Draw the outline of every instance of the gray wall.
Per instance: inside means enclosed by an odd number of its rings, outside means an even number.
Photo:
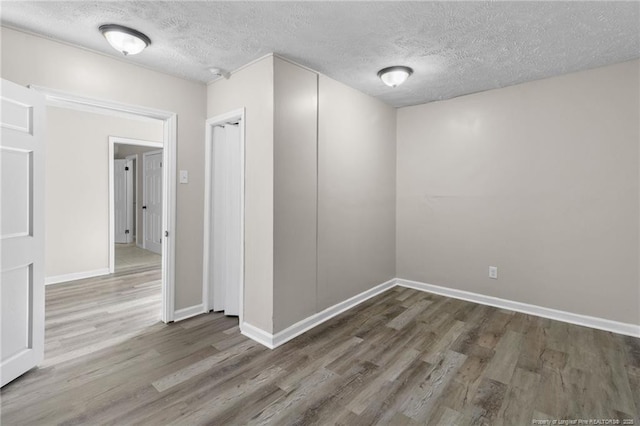
[[[278,331],[316,312],[317,176],[317,151],[318,75],[312,72],[278,58],[274,58],[274,330]]]
[[[209,85],[208,116],[212,117],[240,107],[246,107],[245,321],[269,333],[276,333],[328,307],[393,278],[395,272],[395,110],[379,101],[321,75],[277,57],[267,57],[232,74],[228,80],[219,80]]]
[[[611,66],[398,110],[397,159],[397,272],[399,277],[561,310],[635,324],[640,323],[639,246],[639,120],[640,114],[639,61],[634,61]],[[499,280],[488,279],[488,265],[499,266]]]
[[[396,124],[395,109],[375,99],[320,74],[319,81],[318,209],[318,291],[317,311],[324,309],[395,277],[395,205],[396,147],[395,140]]]
[[[1,27],[1,77],[22,85],[32,84],[69,92],[79,95],[122,102],[176,112],[178,117],[177,170],[189,170],[190,184],[177,186],[176,265],[175,296],[175,308],[179,309],[199,305],[202,301],[203,200],[204,141],[205,131],[206,91],[204,85],[136,66],[124,59],[120,60],[65,44]]]
[[[395,110],[381,102],[333,80],[275,57],[274,160],[274,334],[299,321],[395,277]]]

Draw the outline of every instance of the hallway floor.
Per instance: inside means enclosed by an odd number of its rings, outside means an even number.
[[[115,268],[116,272],[124,271],[142,267],[161,266],[162,255],[161,255],[139,247],[134,243],[128,244],[115,244]]]

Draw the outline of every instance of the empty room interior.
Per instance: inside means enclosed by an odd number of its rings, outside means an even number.
[[[100,424],[444,425],[640,424],[640,2],[451,2],[3,1],[1,5],[0,272],[0,422],[4,425]]]

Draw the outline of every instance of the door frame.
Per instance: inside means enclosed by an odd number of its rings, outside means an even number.
[[[209,280],[211,244],[211,227],[210,220],[212,211],[211,207],[213,186],[211,184],[213,162],[212,158],[213,150],[213,128],[231,121],[240,120],[240,126],[240,185],[241,189],[240,214],[241,251],[240,256],[240,279],[241,283],[239,291],[240,296],[239,313],[239,323],[242,327],[244,314],[245,258],[245,163],[245,109],[241,108],[219,115],[215,116],[206,120],[205,152],[204,230],[203,259],[203,305],[208,313],[212,308],[209,304],[209,294],[212,289]]]
[[[148,141],[114,136],[109,136],[108,140],[109,176],[109,273],[115,273],[115,208],[114,169],[115,144],[125,144],[145,147],[162,148],[163,144],[159,142]],[[137,167],[138,165],[136,160],[136,173],[138,172]],[[163,186],[163,196],[166,195]],[[139,193],[136,189],[136,198]],[[139,234],[139,229],[137,229],[136,234]],[[137,175],[136,177],[136,185],[137,183]]]
[[[145,168],[145,164],[147,160],[146,158],[148,155],[152,155],[162,153],[162,150],[153,150],[155,151],[150,151],[142,153],[142,168],[143,194],[147,195],[146,181],[144,173]],[[143,214],[142,221],[142,248],[147,249],[146,244],[146,215],[147,214]],[[146,200],[143,199],[143,204],[146,204]],[[163,192],[164,195],[164,189]],[[146,209],[145,212],[146,213]]]
[[[165,166],[163,173],[163,227],[165,234],[162,245],[162,301],[161,320],[166,323],[173,321],[175,312],[175,240],[176,218],[176,168],[177,146],[177,114],[173,112],[107,100],[82,96],[41,86],[29,85],[33,89],[45,96],[45,105],[101,114],[145,121],[154,121],[159,120],[163,122],[163,162]]]

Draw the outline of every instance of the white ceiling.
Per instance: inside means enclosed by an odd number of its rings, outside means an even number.
[[[97,29],[100,24],[115,23],[132,27],[147,34],[153,44],[141,54],[125,60],[188,79],[207,82],[214,78],[208,71],[212,66],[231,71],[270,52],[275,52],[395,106],[413,105],[624,61],[640,57],[640,2],[292,2],[76,1],[14,2],[2,1],[1,18],[3,25],[25,30],[115,56],[120,56],[106,42]],[[376,76],[377,70],[392,65],[409,65],[416,71],[404,85],[394,89],[384,86]]]

